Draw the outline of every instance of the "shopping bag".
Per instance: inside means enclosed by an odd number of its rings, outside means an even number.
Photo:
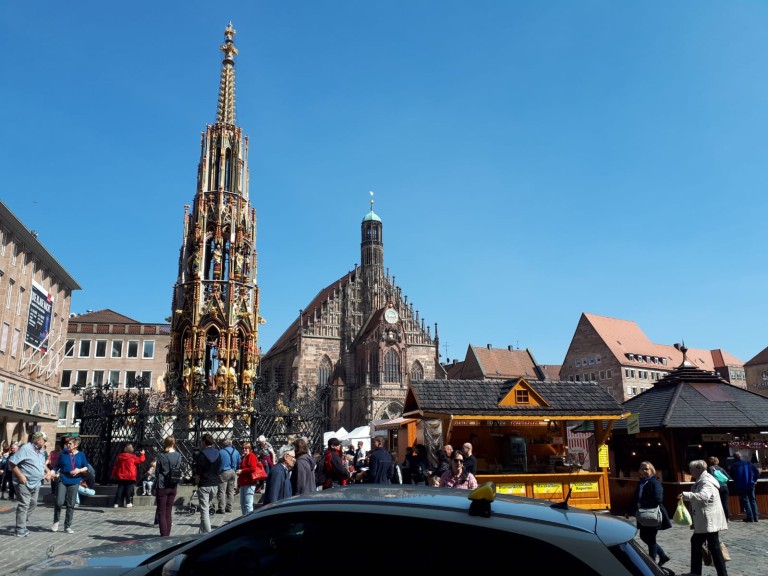
[[[672,520],[674,524],[685,526],[690,526],[692,522],[691,516],[685,505],[683,500],[679,498],[677,507]]]
[[[731,561],[731,557],[727,548],[725,544],[721,542],[720,545],[724,560],[727,561]]]
[[[713,562],[711,553],[706,542],[702,544],[702,559],[705,566],[712,566]]]

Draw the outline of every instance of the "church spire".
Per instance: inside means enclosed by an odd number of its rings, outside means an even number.
[[[224,53],[224,58],[222,62],[222,66],[218,100],[217,123],[221,123],[235,125],[235,84],[234,57],[238,52],[234,44],[233,39],[236,32],[230,21],[225,30],[225,43],[220,46],[220,50]]]

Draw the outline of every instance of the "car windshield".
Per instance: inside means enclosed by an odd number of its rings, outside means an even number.
[[[660,576],[665,574],[657,564],[649,557],[641,546],[634,539],[619,545],[608,547],[611,552],[622,564],[627,569],[629,573],[635,576]]]

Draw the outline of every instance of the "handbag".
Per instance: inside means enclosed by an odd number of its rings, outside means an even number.
[[[727,485],[729,479],[728,478],[723,471],[719,469],[715,469],[713,474],[716,479],[717,479],[721,486]]]
[[[636,515],[636,520],[639,525],[646,527],[658,527],[661,523],[663,518],[660,506],[656,506],[655,508],[638,508]]]
[[[255,468],[249,471],[250,472],[248,480],[250,484],[256,484],[261,480],[267,478],[267,473],[264,467],[261,463],[257,461]]]
[[[683,526],[690,526],[692,523],[691,515],[690,514],[682,499],[680,499],[676,508],[672,521],[675,524]]]
[[[706,542],[702,543],[702,558],[704,565],[709,566],[713,566],[713,560],[712,555],[710,551]],[[724,561],[731,561],[731,557],[727,548],[724,543],[720,542],[720,546]]]

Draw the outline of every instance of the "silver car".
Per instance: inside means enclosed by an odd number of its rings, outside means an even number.
[[[71,574],[112,574],[169,576],[334,574],[355,570],[409,574],[440,574],[467,569],[475,576],[505,571],[537,573],[566,570],[569,575],[651,576],[665,574],[635,541],[636,526],[621,518],[535,499],[496,495],[493,486],[484,485],[474,491],[419,486],[362,484],[342,487],[274,502],[167,553],[150,557],[131,567],[121,565],[116,557],[92,567],[80,566]]]

